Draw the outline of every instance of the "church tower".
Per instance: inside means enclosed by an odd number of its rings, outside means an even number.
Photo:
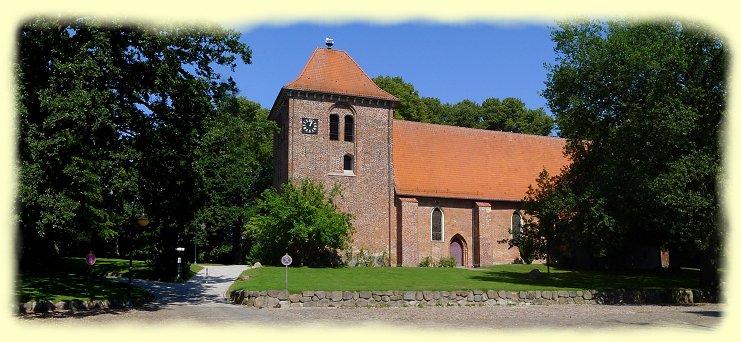
[[[331,39],[327,39],[327,48],[317,48],[312,54],[298,77],[281,89],[271,110],[270,119],[276,122],[281,129],[274,139],[274,187],[288,181],[299,183],[304,177],[324,183],[326,190],[337,184],[341,185],[343,197],[335,199],[340,210],[352,214],[355,231],[352,245],[355,252],[362,248],[379,255],[385,252],[391,255],[395,254],[395,229],[392,224],[394,205],[392,154],[392,132],[393,108],[400,103],[398,99],[378,87],[345,51],[332,49]]]

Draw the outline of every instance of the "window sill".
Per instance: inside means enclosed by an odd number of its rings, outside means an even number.
[[[338,176],[351,177],[355,177],[356,175],[351,171],[346,171],[342,173],[328,173],[328,176]]]

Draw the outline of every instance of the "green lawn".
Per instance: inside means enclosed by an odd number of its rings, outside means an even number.
[[[92,268],[87,265],[83,257],[76,258],[62,258],[49,262],[41,271],[27,272],[21,271],[18,275],[16,294],[19,301],[23,302],[32,300],[39,301],[49,300],[54,302],[61,300],[126,299],[128,295],[128,284],[106,279],[105,276],[127,277],[129,260],[119,259],[98,258]],[[150,272],[145,263],[141,261],[134,260],[132,269],[135,278],[143,278],[148,276]],[[146,298],[152,296],[149,292],[134,286],[131,293],[134,298]]]
[[[441,291],[478,289],[483,290],[568,290],[591,289],[645,289],[678,287],[695,288],[699,287],[699,275],[697,270],[682,270],[677,273],[655,272],[585,272],[559,269],[552,267],[550,275],[546,274],[546,267],[542,265],[500,265],[482,269],[396,267],[374,268],[357,267],[345,268],[288,268],[288,288],[290,292],[298,292],[306,290],[343,290],[350,291],[373,290],[437,290]],[[243,276],[249,276],[248,280],[238,280],[231,287],[232,291],[241,289],[258,290],[285,289],[285,269],[281,267],[263,267],[244,271]],[[541,279],[530,279],[527,273],[536,267],[543,273]]]

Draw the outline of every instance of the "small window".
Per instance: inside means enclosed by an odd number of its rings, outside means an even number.
[[[512,216],[511,229],[512,238],[518,238],[520,235],[522,231],[522,217],[519,212],[515,211]]]
[[[349,115],[345,116],[344,139],[345,141],[352,142],[354,139],[354,120],[353,116]]]
[[[330,117],[329,136],[330,140],[338,140],[339,138],[339,116],[335,114],[331,114]]]
[[[431,237],[433,241],[442,241],[443,231],[443,216],[442,212],[439,208],[435,208],[432,212],[431,217]]]
[[[346,155],[343,157],[344,171],[349,172],[347,171],[352,172],[353,170],[353,157],[350,155]]]

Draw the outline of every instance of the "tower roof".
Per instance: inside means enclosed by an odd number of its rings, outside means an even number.
[[[316,48],[297,78],[283,87],[285,89],[304,90],[338,94],[342,94],[386,100],[399,101],[397,98],[377,86],[345,51],[322,48]]]
[[[552,175],[560,174],[563,167],[571,163],[563,153],[565,139],[553,137],[531,135],[395,120],[393,120],[393,157],[396,191],[399,195],[511,201],[519,201],[524,198],[529,185],[536,187],[536,179],[544,168]]]

